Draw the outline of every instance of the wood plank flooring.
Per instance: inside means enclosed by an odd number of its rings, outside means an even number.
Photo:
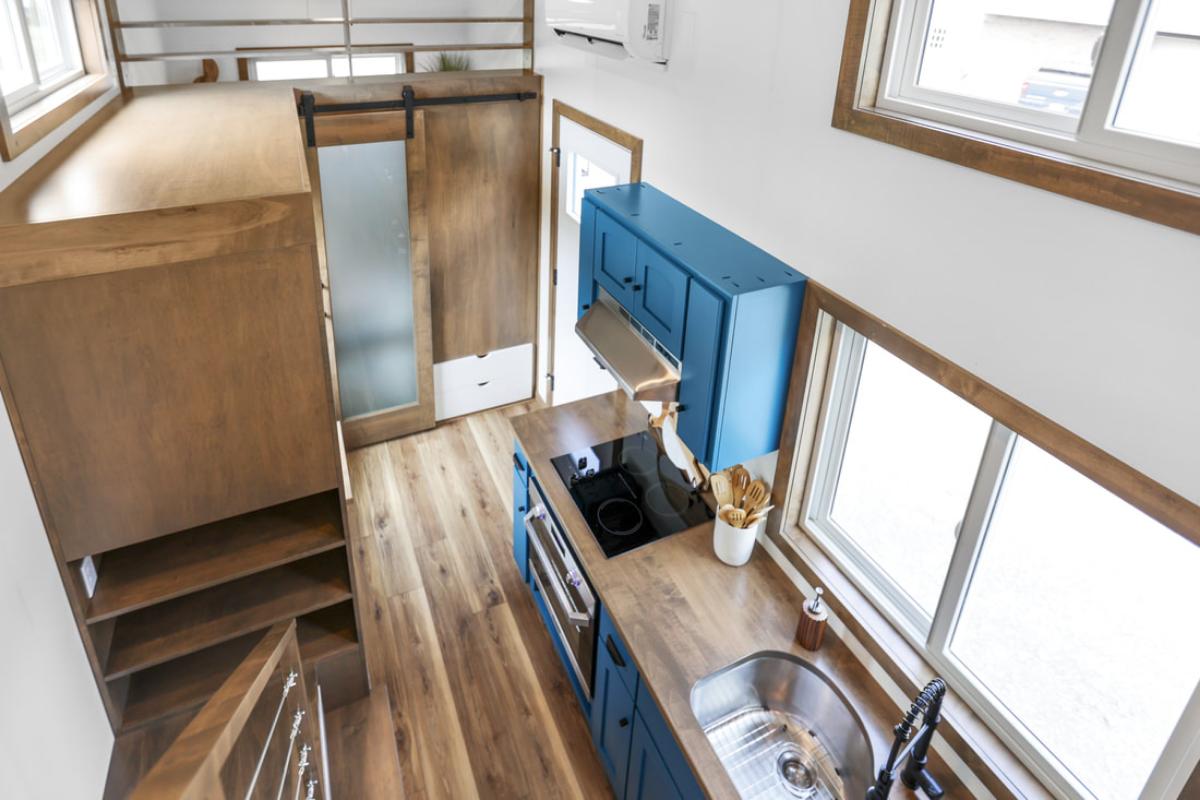
[[[353,494],[351,535],[373,684],[388,690],[405,794],[411,800],[486,798],[607,798],[613,796],[564,671],[511,555],[512,431],[507,417],[526,409],[519,406],[456,420],[428,432],[354,451],[349,456]]]

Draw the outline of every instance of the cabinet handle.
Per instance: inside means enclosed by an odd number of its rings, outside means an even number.
[[[526,511],[526,507],[524,506],[519,506],[517,509],[518,513],[522,513]]]
[[[479,387],[483,387],[489,384],[491,382],[489,381],[483,381],[485,382],[480,382],[476,385]]]
[[[633,278],[631,277],[625,277],[624,276],[623,281],[625,284],[629,284],[633,282]]]
[[[581,306],[582,310],[586,311],[590,309],[590,305],[588,304],[584,304]]]
[[[606,636],[605,646],[612,660],[617,667],[622,668],[628,666],[616,647],[611,635]]]
[[[618,721],[619,727],[623,728],[628,726],[629,722],[628,718],[622,718]]]
[[[642,287],[642,285],[638,284],[636,284],[632,287],[634,292],[636,292],[641,291]]]

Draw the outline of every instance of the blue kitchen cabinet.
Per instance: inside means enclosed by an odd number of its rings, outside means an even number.
[[[689,280],[687,273],[647,244],[640,242],[637,248],[637,267],[633,289],[631,312],[669,352],[676,354],[681,353],[682,349]]]
[[[661,712],[642,681],[626,646],[618,634],[606,609],[601,605],[599,623],[595,680],[590,722],[594,743],[608,774],[618,800],[659,800],[663,798],[698,799],[704,796]]]
[[[609,293],[628,309],[632,304],[631,298],[637,270],[637,240],[633,234],[610,217],[602,213],[596,216],[593,250],[595,276]]]
[[[640,713],[636,713],[623,800],[683,800],[683,795],[675,784],[665,761],[662,757]]]
[[[613,787],[624,787],[626,783],[635,708],[634,691],[627,687],[609,651],[601,647],[598,651],[596,662],[590,724],[594,744]]]
[[[519,444],[514,443],[513,466],[513,554],[519,572],[525,581],[529,582],[528,538],[525,526],[525,517],[529,504],[529,493],[528,489],[529,471],[527,460]]]
[[[646,183],[589,190],[585,195],[581,231],[578,315],[582,316],[604,292],[614,298],[679,368],[679,432],[685,443],[709,470],[718,470],[777,449],[807,278],[776,258]]]

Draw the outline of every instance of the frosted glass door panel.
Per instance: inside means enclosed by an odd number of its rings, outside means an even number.
[[[347,419],[417,403],[418,392],[405,141],[383,142],[322,147],[318,151],[327,257],[334,322],[336,360],[343,417]]]

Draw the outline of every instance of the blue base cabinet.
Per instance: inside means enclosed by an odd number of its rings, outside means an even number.
[[[528,511],[529,499],[528,485],[529,481],[529,470],[527,460],[519,444],[514,443],[513,463],[514,467],[513,487],[513,554],[520,574],[527,584],[530,580],[528,557],[528,540],[525,525],[525,516]]]
[[[614,298],[680,367],[679,430],[682,439],[705,466],[715,471],[777,449],[800,316],[807,278],[781,261],[648,184],[642,183],[590,190],[585,194],[580,239],[578,316],[582,317],[603,292]]]
[[[591,710],[591,730],[595,746],[609,777],[618,800],[697,800],[705,797],[656,704],[646,690],[624,644],[617,633],[607,611],[601,606],[594,695]]]

